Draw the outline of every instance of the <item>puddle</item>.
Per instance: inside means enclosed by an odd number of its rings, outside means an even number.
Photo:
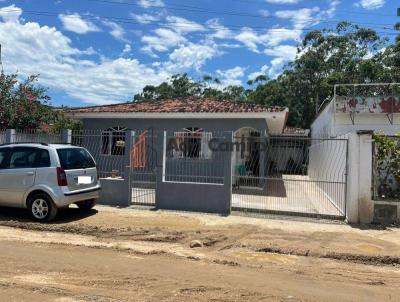
[[[233,254],[240,259],[244,259],[248,261],[252,261],[267,262],[271,263],[288,264],[293,264],[298,262],[298,258],[297,256],[285,255],[270,253],[249,252],[245,251],[240,251],[242,252],[237,252]]]
[[[382,248],[378,246],[369,244],[359,244],[355,247],[360,250],[367,253],[377,253],[383,250],[382,249]]]

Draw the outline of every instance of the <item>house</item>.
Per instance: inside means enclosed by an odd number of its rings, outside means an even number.
[[[71,118],[82,120],[85,131],[103,129],[103,134],[101,150],[103,155],[121,155],[124,139],[120,134],[127,129],[135,130],[145,139],[144,130],[149,135],[160,135],[163,131],[167,131],[167,135],[176,137],[178,141],[186,143],[186,150],[174,151],[174,157],[185,157],[206,159],[211,155],[208,144],[213,133],[233,132],[233,141],[238,141],[244,138],[253,137],[262,139],[269,136],[283,134],[289,110],[285,107],[274,107],[250,103],[225,101],[193,97],[171,99],[156,101],[144,101],[110,105],[75,108],[63,110]],[[232,166],[234,170],[248,162],[251,155],[253,161],[258,163],[261,155],[256,144],[250,144],[249,149],[234,152]],[[143,157],[152,155],[136,152],[137,157],[133,159],[133,165],[139,167],[144,165]],[[253,174],[260,173],[259,164],[250,168]],[[141,151],[140,144],[136,144],[136,149]]]

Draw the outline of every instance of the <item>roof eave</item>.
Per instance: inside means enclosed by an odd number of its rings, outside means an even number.
[[[277,118],[285,118],[289,108],[285,108],[281,111],[269,112],[210,112],[79,112],[75,113],[71,112],[66,112],[65,114],[67,117],[79,119],[104,118],[137,118],[139,119],[156,118],[162,119],[167,118],[173,118],[177,119],[181,118],[185,119],[190,118],[207,118],[211,119],[220,118],[273,118],[274,116]]]

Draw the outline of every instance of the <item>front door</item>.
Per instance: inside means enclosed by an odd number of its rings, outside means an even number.
[[[25,192],[34,184],[36,169],[36,163],[38,152],[37,148],[27,147],[15,147],[9,149],[8,159],[2,169],[0,169],[0,201],[2,205],[19,207],[23,206]]]

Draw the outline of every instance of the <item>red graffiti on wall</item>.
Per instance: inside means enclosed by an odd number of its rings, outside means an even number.
[[[383,113],[396,113],[400,112],[400,102],[394,97],[388,97],[387,99],[383,98],[382,98],[380,103],[379,104],[380,108],[381,108]]]

